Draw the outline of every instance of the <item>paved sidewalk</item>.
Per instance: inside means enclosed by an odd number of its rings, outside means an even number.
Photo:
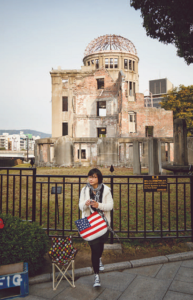
[[[51,280],[50,275],[47,277],[38,277],[30,279],[29,296],[25,297],[26,300],[41,300],[45,299],[66,300],[109,300],[127,300],[125,299],[134,300],[193,300],[193,250],[185,253],[163,256],[147,259],[136,260],[128,262],[106,265],[106,272],[100,273],[101,287],[95,288],[92,287],[94,278],[93,274],[82,276],[87,273],[92,272],[92,268],[87,268],[76,270],[76,278],[79,273],[79,278],[75,280],[75,288],[70,287],[67,281],[63,280],[56,291],[53,291],[52,282],[34,283],[37,282]],[[23,298],[16,298],[22,300]]]

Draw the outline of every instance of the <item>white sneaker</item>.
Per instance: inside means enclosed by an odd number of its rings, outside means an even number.
[[[99,275],[97,274],[95,274],[95,277],[93,287],[100,287],[101,286],[100,281]]]
[[[102,260],[103,259],[99,258],[99,271],[103,271],[104,270],[104,266],[102,262]]]

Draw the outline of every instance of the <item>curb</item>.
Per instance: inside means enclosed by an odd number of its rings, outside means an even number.
[[[103,273],[113,271],[122,270],[132,268],[147,266],[158,264],[163,264],[171,262],[180,261],[191,259],[193,259],[193,251],[188,251],[190,252],[185,252],[176,254],[172,254],[164,256],[161,256],[143,259],[135,260],[128,261],[110,264],[105,264],[105,270],[101,272]],[[30,285],[47,282],[52,281],[52,273],[48,273],[50,274],[44,274],[29,278],[29,283]],[[91,267],[87,267],[85,268],[75,269],[75,278],[88,275],[92,275],[93,271]],[[55,276],[59,275],[58,271]]]

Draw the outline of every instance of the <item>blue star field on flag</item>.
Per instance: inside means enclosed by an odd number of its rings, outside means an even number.
[[[75,222],[79,232],[84,230],[90,227],[91,227],[91,226],[87,218],[86,217],[81,219],[80,219]]]

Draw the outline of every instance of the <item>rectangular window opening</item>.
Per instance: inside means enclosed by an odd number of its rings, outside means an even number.
[[[132,62],[133,61],[129,60],[129,70],[132,70]]]
[[[91,64],[94,65],[94,60],[91,60]]]
[[[136,131],[136,113],[134,112],[129,112],[129,132],[131,133],[135,133]]]
[[[68,97],[62,97],[62,111],[68,111]]]
[[[99,69],[99,59],[96,59],[95,61],[96,65],[96,69]]]
[[[110,68],[113,68],[113,58],[110,58]]]
[[[100,78],[98,79],[97,80],[97,89],[104,89],[104,78]]]
[[[135,61],[133,61],[133,71],[135,71]]]
[[[108,58],[105,58],[105,68],[108,68]]]
[[[86,150],[85,149],[81,149],[81,159],[86,159]],[[79,148],[78,150],[78,160],[79,158]]]
[[[132,83],[133,82],[129,82],[129,96],[133,96]]]
[[[124,69],[128,69],[128,60],[126,59],[124,59]]]
[[[68,135],[68,123],[62,123],[62,136],[64,136]]]
[[[99,128],[97,129],[98,131],[98,137],[106,137],[106,128]]]
[[[118,68],[118,59],[116,57],[114,60],[114,68]]]
[[[90,61],[88,61],[88,66],[90,66]]]
[[[101,101],[99,102],[98,100],[97,105],[97,116],[102,116],[100,117],[105,116],[106,116],[106,101]]]
[[[146,126],[145,129],[146,133],[145,131],[146,134],[146,137],[153,137],[153,126]]]

